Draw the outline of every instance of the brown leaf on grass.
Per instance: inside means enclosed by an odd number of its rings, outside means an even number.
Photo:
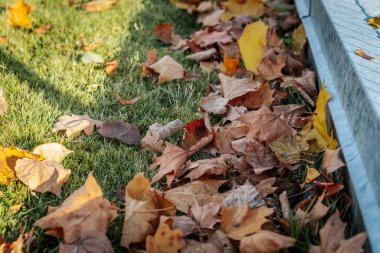
[[[201,228],[212,229],[213,229],[216,224],[220,221],[217,216],[218,213],[220,208],[220,204],[218,203],[211,202],[204,205],[200,206],[196,200],[194,204],[191,208],[191,212],[194,218],[199,224]]]
[[[223,43],[223,44],[227,43],[232,42],[232,38],[228,33],[227,31],[223,31],[219,32],[220,31],[214,31],[210,32],[206,30],[201,30],[203,31],[196,32],[193,37],[198,44],[203,47],[206,47],[213,44],[218,43]]]
[[[231,143],[231,142],[243,137],[248,133],[250,127],[242,125],[244,126],[236,126],[222,127],[216,126],[213,128],[214,134],[213,146],[217,149],[218,152],[222,154],[226,154],[228,153],[233,154],[237,152],[232,148]]]
[[[155,49],[153,49],[147,52],[147,59],[146,63],[140,64],[140,65],[142,69],[141,76],[144,77],[148,77],[153,75],[154,73],[154,71],[147,66],[149,66],[157,62],[157,50]]]
[[[274,95],[276,91],[276,90],[270,88],[269,83],[265,83],[257,86],[256,90],[248,93],[241,97],[238,97],[230,102],[231,105],[239,106],[243,106],[249,109],[258,109],[262,107],[264,105],[268,107],[270,107],[275,100]]]
[[[51,192],[58,196],[60,195],[62,186],[68,179],[71,173],[71,170],[65,168],[61,165],[53,161],[42,161],[34,160],[27,158],[18,159],[16,163],[15,170],[17,178],[30,188],[33,191],[41,192],[42,193],[47,192]]]
[[[231,144],[233,149],[240,153],[244,154],[246,162],[252,166],[256,174],[259,174],[265,171],[273,168],[279,164],[273,152],[258,141],[252,138],[244,138],[232,142]]]
[[[53,26],[51,25],[44,25],[46,26],[41,26],[34,29],[35,32],[40,35],[50,32],[53,28]]]
[[[115,72],[119,65],[119,62],[117,60],[113,60],[115,61],[105,62],[105,71],[107,75],[111,75]]]
[[[166,23],[162,23],[164,24],[159,24],[154,28],[153,33],[156,38],[166,43],[171,44],[173,43],[174,37],[174,28],[172,24]]]
[[[252,209],[262,206],[266,203],[260,194],[252,184],[247,180],[245,184],[231,191],[229,195],[225,198],[223,203],[225,207],[234,206],[240,206],[244,204],[248,205],[249,208]]]
[[[275,141],[268,144],[271,149],[275,154],[278,160],[283,163],[287,164],[291,164],[299,161],[301,157],[301,153],[308,150],[309,146],[306,141],[299,136],[297,135],[284,135]]]
[[[121,97],[119,92],[115,92],[115,96],[117,101],[122,105],[127,106],[135,104],[140,98],[138,97],[130,99],[126,99]]]
[[[198,160],[187,165],[185,170],[190,171],[185,177],[185,178],[189,178],[190,180],[194,180],[206,175],[209,176],[214,175],[224,175],[224,177],[229,169],[229,168],[226,163],[222,157],[217,157],[219,158],[208,159]]]
[[[243,106],[229,106],[229,110],[226,116],[224,118],[223,116],[222,123],[224,124],[229,121],[232,122],[239,118],[242,115],[248,112],[247,108]]]
[[[313,244],[309,251],[311,253],[341,253],[345,252],[358,253],[363,252],[362,246],[365,242],[367,238],[367,233],[363,232],[349,239],[345,240],[345,230],[346,224],[341,221],[339,211],[336,211],[327,221],[323,228],[319,232],[320,236],[321,244],[320,246],[314,246]]]
[[[132,144],[135,145],[139,143],[140,139],[140,134],[139,130],[136,125],[127,123],[123,121],[119,120],[118,121],[110,122],[104,122],[100,127],[98,131],[104,137],[117,139],[124,143],[128,144]]]
[[[229,100],[219,95],[213,95],[202,98],[200,101],[200,107],[205,111],[209,113],[217,114],[224,114],[227,110],[226,106]]]
[[[163,176],[167,176],[167,185],[170,187],[175,175],[187,161],[188,151],[184,150],[183,149],[169,143],[167,143],[162,155],[156,159],[154,163],[148,169],[152,169],[158,166],[161,166],[156,174],[152,179],[152,183],[158,182]]]
[[[173,59],[172,57],[168,56],[164,56],[162,59],[157,62],[153,64],[148,66],[149,68],[153,70],[157,73],[159,73],[159,78],[158,76],[159,84],[160,84],[172,81],[173,80],[178,80],[182,79],[186,77],[186,73],[182,66]]]
[[[0,116],[4,115],[5,114],[6,114],[8,108],[4,95],[3,90],[0,86]]]
[[[269,220],[265,218],[273,213],[273,208],[261,207],[254,209],[249,209],[248,205],[244,204],[237,207],[233,206],[229,207],[222,207],[221,222],[221,227],[228,237],[234,240],[242,240],[246,236],[253,233],[258,232],[263,224]]]
[[[209,73],[217,69],[219,69],[219,63],[215,61],[211,62],[201,61],[200,64],[200,68],[205,72]]]
[[[259,136],[263,141],[272,142],[284,135],[289,134],[291,135],[295,133],[295,130],[290,127],[282,118],[281,115],[277,115],[273,112],[267,107],[263,106],[259,111],[250,112],[239,117],[237,120],[245,123],[250,125],[250,131],[246,137],[256,137],[259,133]]]
[[[197,52],[193,54],[187,56],[186,59],[192,60],[195,61],[203,61],[211,58],[213,54],[215,54],[217,52],[215,48],[213,48],[203,51]]]
[[[239,249],[241,253],[253,253],[251,252],[260,253],[276,253],[281,252],[284,248],[292,247],[295,243],[297,239],[266,230],[262,230],[254,234],[246,237],[242,240],[240,244]]]
[[[273,111],[276,115],[280,116],[283,115],[284,119],[284,121],[294,128],[303,128],[306,123],[306,122],[302,116],[305,112],[305,108],[303,105],[293,104],[289,104],[285,105],[273,106]]]
[[[106,236],[107,225],[116,218],[116,211],[112,209],[110,203],[104,198],[101,190],[94,177],[90,174],[83,186],[75,191],[59,206],[52,208],[46,216],[36,221],[32,226],[38,226],[44,229],[49,228],[48,234],[55,236],[62,235],[64,242],[60,242],[60,252],[114,252],[111,243]]]
[[[176,229],[175,230],[171,230],[168,224],[167,225],[162,217],[159,226],[154,236],[149,235],[146,239],[146,250],[150,253],[176,253],[185,246],[185,242],[183,239],[183,235],[181,231]]]
[[[273,47],[268,49],[265,53],[261,63],[258,67],[258,70],[261,75],[264,79],[269,81],[280,77],[283,76],[282,69],[286,66],[286,62],[288,57],[285,54],[285,50],[278,48]]]
[[[195,153],[208,144],[213,140],[214,136],[211,125],[210,120],[206,112],[204,119],[194,120],[190,122],[184,126],[185,131],[182,142],[182,147],[189,151],[189,156]]]
[[[145,136],[142,138],[141,143],[142,148],[156,152],[163,152],[165,148],[164,142],[174,134],[181,130],[183,126],[182,122],[178,119],[172,121],[165,125],[162,125],[158,123],[155,123],[150,126]]]
[[[219,193],[218,190],[219,187],[227,181],[223,180],[203,179],[205,180],[197,180],[179,187],[169,190],[164,193],[164,197],[171,201],[176,206],[177,210],[187,213],[189,212],[191,205],[192,207],[196,200],[200,206],[204,205],[211,202],[221,203],[226,193]]]
[[[217,9],[210,13],[202,13],[202,14],[198,16],[197,21],[198,23],[202,23],[203,27],[212,27],[217,25],[220,24],[220,19],[222,15],[223,15],[225,11],[222,9]]]
[[[88,2],[83,4],[82,3],[82,8],[87,11],[90,12],[100,12],[109,9],[114,5],[116,4],[118,0],[92,0]]]
[[[260,194],[263,198],[267,197],[268,195],[274,193],[277,188],[278,187],[273,187],[276,181],[276,178],[274,177],[270,177],[272,178],[265,179],[261,181],[256,185],[255,186],[256,189]]]
[[[354,53],[359,56],[367,60],[370,60],[371,61],[375,59],[375,57],[373,57],[367,54],[362,50],[361,49],[357,49],[353,51],[355,52]]]
[[[15,205],[13,205],[9,208],[9,212],[14,215],[15,214],[18,212],[19,212],[19,211],[23,205],[23,203],[19,203]]]
[[[3,253],[21,253],[26,252],[22,249],[24,249],[24,243],[33,238],[32,236],[34,231],[34,229],[32,229],[27,233],[24,234],[25,227],[20,233],[16,241],[6,243],[5,238],[1,237],[0,238],[0,252]]]
[[[33,148],[35,149],[31,152],[34,154],[38,154],[45,158],[44,159],[57,162],[58,163],[62,162],[63,159],[74,151],[69,150],[61,144],[59,143],[46,143]]]
[[[103,122],[96,120],[91,119],[88,115],[76,115],[72,114],[74,115],[68,116],[67,115],[59,117],[59,122],[57,122],[54,126],[52,130],[53,133],[58,131],[65,130],[66,132],[66,136],[69,137],[74,137],[74,138],[80,135],[81,131],[84,131],[86,135],[90,136],[93,132],[95,126],[100,127],[103,123]]]
[[[345,164],[340,158],[340,148],[334,150],[326,149],[324,154],[322,163],[323,169],[323,171],[327,174],[329,174],[335,171],[344,166],[345,166]]]
[[[221,72],[218,76],[218,77],[221,83],[221,85],[223,96],[229,100],[239,97],[248,93],[249,92],[255,91],[259,86],[259,82],[251,79],[252,78],[246,78],[240,79],[232,77],[230,77],[222,73]]]

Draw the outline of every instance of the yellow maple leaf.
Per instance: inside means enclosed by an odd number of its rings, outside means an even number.
[[[236,16],[248,16],[253,18],[257,18],[261,17],[264,13],[264,5],[262,1],[260,0],[248,0],[244,3],[240,3],[239,1],[234,0],[230,0],[226,2],[223,2],[222,5],[226,7],[227,11],[222,15],[221,20],[223,21],[227,21],[232,18]]]
[[[264,54],[263,52],[263,48],[266,44],[266,38],[268,27],[263,21],[257,21],[253,23],[246,26],[241,36],[238,41],[239,48],[246,68],[247,69],[253,72],[257,75],[258,73],[257,67],[260,65]]]
[[[326,120],[326,107],[327,103],[330,98],[330,94],[326,91],[325,85],[322,85],[322,89],[319,93],[316,105],[316,108],[313,115],[313,121],[305,125],[301,132],[301,134],[307,139],[305,140],[309,140],[316,139],[315,151],[319,152],[328,148],[331,149],[337,149],[337,141],[330,137],[327,127]]]
[[[32,27],[32,22],[29,16],[29,13],[34,10],[34,7],[29,5],[25,4],[23,0],[16,0],[16,2],[8,9],[6,13],[7,15],[7,22],[9,26],[13,26],[20,27],[27,29],[31,29]]]

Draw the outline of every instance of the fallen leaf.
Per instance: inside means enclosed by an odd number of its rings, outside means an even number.
[[[289,56],[285,55],[285,50],[279,48],[273,47],[268,50],[267,50],[264,55],[260,64],[257,68],[258,71],[264,79],[269,81],[280,77],[283,76],[282,70],[286,65],[286,64],[288,57]]]
[[[225,11],[222,9],[218,9],[210,13],[205,13],[198,16],[197,21],[198,23],[202,23],[203,25],[203,27],[212,27],[217,25],[220,24],[220,20]],[[201,2],[201,4],[203,3],[207,3],[205,2]]]
[[[115,61],[105,62],[105,70],[106,74],[110,75],[114,73],[118,67],[119,65],[118,61],[117,60],[113,60]]]
[[[258,253],[276,253],[281,252],[284,248],[292,247],[295,243],[297,239],[266,230],[261,230],[256,233],[252,235],[248,236],[241,240],[240,244],[239,249],[241,253],[249,253],[253,252]]]
[[[239,117],[237,120],[245,123],[250,125],[250,130],[246,137],[252,138],[256,137],[259,133],[259,136],[263,141],[272,142],[284,135],[288,134],[293,135],[296,131],[290,127],[287,123],[282,120],[281,115],[277,115],[271,111],[268,107],[262,106],[259,110],[247,113]]]
[[[293,214],[292,209],[290,207],[288,196],[286,191],[283,191],[279,196],[279,200],[281,208],[282,214],[283,214],[283,218],[287,220],[290,220],[292,216]],[[292,215],[290,215],[291,213]]]
[[[193,37],[200,46],[205,47],[209,46],[216,43],[223,43],[223,44],[227,43],[232,42],[232,38],[228,33],[227,31],[214,31],[210,32],[206,30],[201,30],[203,31],[196,32],[194,36]]]
[[[106,10],[110,8],[117,3],[118,0],[92,0],[83,4],[82,3],[82,8],[87,11],[90,12],[100,12]]]
[[[184,215],[180,216],[172,216],[167,218],[166,222],[170,227],[171,229],[176,230],[180,230],[182,233],[184,238],[185,237],[194,233],[199,228],[198,224],[194,221],[194,219],[188,216]]]
[[[23,0],[16,0],[10,7],[6,12],[7,16],[7,23],[9,26],[22,27],[20,28],[31,29],[32,27],[32,22],[29,16],[29,13],[33,11],[35,7],[25,4]]]
[[[245,137],[249,130],[249,126],[232,126],[234,125],[227,127],[220,127],[216,126],[213,128],[214,134],[213,146],[215,147],[220,154],[233,154],[237,151],[233,149],[231,145],[232,142],[243,137]]]
[[[26,242],[31,239],[34,231],[32,228],[28,233],[24,234],[25,226],[24,228],[20,233],[16,241],[6,243],[5,239],[2,237],[0,237],[0,252],[3,253],[19,253],[26,252],[22,249],[24,249],[24,242]],[[25,245],[28,246],[30,245]]]
[[[161,218],[160,224],[154,236],[149,235],[146,240],[146,248],[149,253],[176,253],[185,246],[185,241],[182,239],[183,235],[180,230],[171,230],[169,226]]]
[[[258,141],[252,138],[244,138],[232,142],[231,145],[233,149],[243,154],[246,162],[252,166],[256,174],[259,174],[265,171],[273,168],[279,164],[273,152]]]
[[[323,85],[321,90],[318,96],[316,109],[313,115],[313,123],[310,122],[302,129],[301,134],[308,140],[315,139],[317,143],[315,144],[316,151],[324,150],[328,148],[333,150],[337,148],[337,141],[331,138],[328,132],[326,121],[326,106],[330,96],[326,89],[324,85]]]
[[[239,97],[231,101],[230,102],[231,105],[239,106],[243,106],[249,109],[258,109],[262,107],[264,105],[268,107],[270,107],[275,100],[274,95],[276,91],[276,90],[270,88],[270,86],[268,82],[265,83],[259,86],[259,82],[255,91],[250,92],[245,95],[241,97]]]
[[[134,98],[130,99],[126,99],[121,97],[119,92],[116,92],[115,95],[117,101],[122,105],[127,106],[135,104],[139,99],[139,97]]]
[[[221,227],[228,237],[234,240],[242,240],[246,236],[253,233],[260,231],[263,224],[269,220],[265,218],[273,213],[273,208],[261,207],[254,209],[249,209],[248,205],[244,204],[237,207],[233,206],[227,207],[222,207],[221,222]]]
[[[306,184],[311,182],[315,179],[320,176],[320,175],[319,171],[314,168],[308,167],[307,165],[307,172],[305,180],[304,184],[305,182]]]
[[[3,92],[3,90],[0,86],[0,116],[4,115],[5,114],[6,114],[8,108]]]
[[[56,236],[62,234],[64,242],[60,242],[60,252],[114,252],[111,243],[106,236],[107,225],[116,218],[116,211],[112,209],[110,203],[104,198],[101,190],[94,177],[90,174],[83,186],[75,191],[59,206],[52,208],[50,212],[44,217],[36,221],[32,226],[38,226],[44,229],[51,228],[47,233]]]
[[[306,141],[301,138],[300,136],[294,135],[284,135],[275,141],[268,144],[270,148],[275,154],[278,160],[283,163],[287,164],[291,164],[299,161],[301,157],[301,153],[308,150],[309,146]]]
[[[154,72],[153,71],[153,70],[148,67],[148,66],[153,64],[157,62],[157,50],[155,49],[153,49],[147,52],[147,59],[146,63],[140,64],[142,71],[141,76],[144,77],[152,76]]]
[[[185,178],[189,178],[190,180],[194,180],[206,175],[210,176],[211,175],[226,175],[226,174],[229,169],[229,168],[222,157],[217,157],[219,158],[198,160],[187,165],[185,170],[190,171],[185,177]]]
[[[273,177],[266,179],[262,180],[256,185],[255,186],[256,189],[260,194],[263,198],[267,197],[268,195],[274,193],[277,188],[278,187],[273,187],[276,181],[276,178],[274,177]]]
[[[344,166],[346,166],[340,158],[340,148],[337,149],[333,150],[327,149],[325,150],[322,163],[323,169],[323,171],[327,174],[329,174]]]
[[[227,181],[223,180],[203,179],[205,180],[197,180],[179,187],[169,190],[164,193],[164,197],[171,201],[176,206],[177,210],[188,213],[191,207],[197,201],[200,206],[204,205],[208,203],[213,202],[220,203],[223,199],[225,195],[224,193],[219,193],[218,190],[219,187]]]
[[[283,115],[284,121],[294,128],[303,128],[306,123],[306,122],[302,116],[305,114],[305,108],[303,105],[293,104],[287,104],[285,105],[273,106],[273,112],[277,115],[279,116]]]
[[[320,246],[316,246],[312,245],[312,248],[308,251],[311,253],[340,253],[347,252],[358,253],[363,252],[362,246],[367,239],[367,233],[363,232],[358,234],[350,239],[345,240],[345,230],[346,224],[342,222],[339,215],[339,211],[336,211],[327,221],[323,228],[319,231],[321,244]]]
[[[74,152],[61,145],[63,144],[57,143],[46,143],[33,148],[35,149],[31,152],[34,154],[38,154],[45,158],[44,159],[57,162],[57,163],[61,163],[64,158]]]
[[[247,108],[243,106],[229,106],[229,110],[226,116],[222,119],[222,123],[224,124],[229,121],[232,122],[236,120],[242,115],[248,112]]]
[[[149,169],[152,169],[158,166],[160,166],[159,170],[156,174],[152,179],[151,183],[158,182],[162,177],[171,173],[176,174],[182,166],[186,163],[188,155],[188,151],[182,149],[167,142],[165,149],[160,157],[156,158],[155,162],[151,165],[150,165]],[[170,188],[173,178],[170,176],[167,180],[167,184]]]
[[[169,82],[173,80],[178,80],[183,79],[186,75],[186,73],[182,66],[175,61],[174,59],[169,56],[164,56],[162,59],[157,62],[153,64],[148,66],[149,68],[154,70],[155,72],[159,73],[159,84]]]
[[[306,92],[307,94],[311,96],[315,96],[316,95],[316,91],[317,77],[315,72],[310,70],[305,70],[300,77],[289,76],[285,76],[281,78],[283,79],[285,85],[281,84],[281,87],[285,87],[283,88],[290,87],[287,85],[292,84],[294,84],[294,82],[300,86],[301,86],[302,90]]]
[[[236,16],[247,16],[253,18],[257,18],[261,17],[264,13],[264,5],[262,1],[258,0],[249,0],[240,2],[235,0],[229,0],[225,2],[222,2],[222,5],[226,7],[228,11],[225,12],[221,18],[223,21],[227,21],[232,18]]]
[[[223,59],[223,63],[221,66],[221,72],[227,75],[228,76],[233,76],[237,71],[240,65],[240,57],[232,58],[231,58],[227,56],[229,55],[225,54]]]
[[[34,29],[35,32],[40,35],[50,32],[53,28],[53,26],[51,25],[44,25],[46,26],[41,26]]]
[[[378,29],[380,29],[380,17],[373,17],[368,20],[368,24]]]
[[[219,63],[215,61],[211,62],[201,61],[200,64],[200,68],[205,72],[209,73],[217,69],[219,69]]]
[[[221,72],[218,76],[218,77],[221,83],[221,87],[222,91],[224,97],[229,100],[229,101],[253,91],[257,90],[260,84],[258,81],[253,80],[249,78],[237,79],[239,78],[230,77],[222,73]]]
[[[156,38],[164,42],[171,44],[173,41],[174,29],[173,25],[168,23],[163,23],[165,24],[159,24],[154,28],[153,33]]]
[[[241,36],[238,41],[239,48],[246,68],[251,71],[257,75],[259,74],[258,69],[257,69],[261,62],[264,56],[263,48],[266,44],[266,38],[268,27],[261,21],[257,21],[250,24],[245,27],[243,32]]]
[[[324,205],[323,202],[325,194],[322,194],[318,199],[317,201],[311,210],[309,214],[310,214],[310,221],[316,224],[327,214],[330,208],[330,207]]]
[[[124,143],[132,145],[137,145],[140,141],[140,134],[139,130],[136,125],[127,123],[123,121],[119,120],[111,122],[104,122],[100,127],[98,131],[104,137],[117,139]]]
[[[295,51],[299,51],[303,50],[307,40],[306,35],[303,24],[301,24],[294,30],[293,35],[293,48]]]
[[[203,51],[197,52],[193,54],[187,56],[186,59],[192,60],[195,61],[203,61],[208,59],[212,57],[212,55],[216,53],[217,52],[215,48],[213,48]]]
[[[206,242],[208,243],[203,243],[193,240],[186,240],[186,244],[184,248],[182,250],[181,248],[181,253],[220,253],[222,252],[220,246],[219,248],[217,244]]]
[[[252,209],[262,206],[265,204],[265,200],[263,198],[253,185],[247,180],[245,184],[230,192],[228,196],[224,199],[223,203],[225,207],[233,206],[237,207],[242,205],[244,204],[248,205],[249,208]]]
[[[89,53],[85,53],[81,58],[81,60],[83,63],[90,64],[100,64],[104,63],[104,60],[102,56],[98,54],[91,52],[87,52]]]
[[[328,198],[335,195],[337,193],[344,188],[344,185],[337,183],[326,183],[315,181],[314,184],[323,192],[325,192],[325,197]]]
[[[0,36],[0,44],[6,43],[8,39],[7,38],[6,36]]]
[[[62,116],[59,119],[59,120],[54,126],[52,130],[53,133],[56,132],[63,130],[66,130],[66,136],[69,137],[74,137],[74,138],[80,135],[81,131],[84,131],[86,135],[90,136],[93,132],[95,126],[100,127],[103,123],[103,122],[96,120],[91,119],[88,115],[76,115],[72,114],[71,116],[66,116],[68,115]]]
[[[375,57],[373,57],[367,54],[362,50],[361,49],[357,49],[353,51],[355,52],[354,53],[359,56],[367,60],[370,60],[371,61],[375,59]]]
[[[34,160],[27,158],[18,159],[16,163],[15,170],[17,178],[30,188],[33,191],[41,192],[42,193],[47,192],[51,192],[58,196],[60,195],[62,186],[68,179],[71,173],[71,170],[65,168],[61,165],[56,162],[52,161],[42,161]]]
[[[15,205],[14,205],[9,208],[9,212],[14,215],[15,214],[18,212],[19,212],[19,211],[23,205],[23,203],[19,203]]]
[[[227,109],[226,106],[229,100],[219,95],[212,95],[201,99],[200,102],[200,106],[204,111],[218,115],[218,114],[222,114],[226,113]]]
[[[204,119],[194,120],[190,122],[184,126],[185,131],[182,142],[182,147],[189,151],[189,156],[190,156],[208,144],[213,140],[214,135],[212,129],[210,120],[206,112]]]
[[[211,202],[204,205],[200,206],[196,200],[191,208],[191,212],[195,220],[197,221],[201,228],[212,229],[213,229],[216,224],[220,221],[217,216],[218,213],[220,209],[220,204],[218,203]]]

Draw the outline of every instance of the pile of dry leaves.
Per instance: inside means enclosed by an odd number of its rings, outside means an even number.
[[[141,252],[190,252],[228,253],[235,252],[280,252],[287,248],[294,252],[335,252],[362,252],[362,246],[366,240],[366,232],[345,240],[345,224],[341,220],[337,205],[332,206],[338,194],[344,196],[345,208],[349,208],[349,197],[342,192],[343,185],[334,181],[334,172],[343,167],[337,142],[328,130],[326,122],[326,105],[330,97],[323,85],[317,97],[315,72],[306,68],[306,35],[292,5],[283,0],[230,0],[226,1],[172,0],[177,7],[198,15],[202,28],[187,38],[177,35],[172,24],[158,24],[153,33],[156,38],[171,46],[175,50],[182,50],[206,72],[218,71],[219,83],[209,85],[206,90],[206,96],[200,100],[200,111],[205,116],[182,125],[181,121],[175,120],[165,125],[154,123],[141,140],[141,147],[160,154],[148,170],[158,169],[150,182],[142,173],[135,176],[119,193],[126,206],[122,209],[113,205],[103,197],[102,190],[91,174],[85,184],[73,193],[59,206],[50,208],[46,216],[36,221],[33,225],[46,229],[46,235],[61,238],[60,252],[113,252],[112,246],[106,235],[107,226],[120,212],[125,215],[121,241],[123,247]],[[59,195],[61,185],[68,180],[70,173],[58,163],[71,152],[58,144],[44,144],[30,153],[13,147],[0,149],[0,182],[5,183],[16,178],[38,192],[49,191]],[[103,123],[83,115],[62,116],[52,131],[65,130],[67,136],[78,136],[82,130],[89,136],[97,126],[101,135],[118,139],[129,144],[138,144],[140,139],[138,128],[122,121]],[[158,83],[201,78],[198,74],[189,73],[169,55],[159,60],[155,49],[147,53],[146,63],[141,64],[142,77],[157,78]],[[295,233],[296,229],[312,236],[320,245],[297,245],[297,240],[302,240],[302,233]],[[181,145],[177,146],[169,142],[171,135],[183,130],[184,134]],[[21,235],[16,243],[3,244],[2,249],[18,248],[29,237]],[[195,160],[193,154],[207,155],[208,159]],[[123,99],[117,94],[118,100],[126,105],[136,102]],[[166,183],[160,190],[151,186],[156,182]],[[295,96],[304,103],[295,105]],[[315,112],[307,111],[314,106]]]

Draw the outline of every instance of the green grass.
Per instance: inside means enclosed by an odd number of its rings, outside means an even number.
[[[0,146],[13,146],[31,151],[35,146],[49,142],[59,142],[75,152],[62,162],[65,167],[73,170],[69,182],[64,185],[61,197],[57,197],[51,194],[32,194],[21,182],[14,182],[8,186],[0,186],[0,234],[13,241],[25,225],[28,231],[34,222],[45,215],[48,207],[58,205],[75,190],[83,184],[89,172],[93,172],[107,199],[116,203],[115,191],[129,181],[136,172],[144,171],[151,163],[153,154],[142,151],[138,146],[129,146],[110,139],[106,139],[95,133],[91,136],[82,135],[74,140],[65,137],[63,133],[52,133],[51,128],[61,115],[74,114],[88,114],[91,118],[105,121],[119,119],[137,124],[142,134],[146,132],[148,126],[155,122],[166,123],[177,118],[185,122],[201,117],[195,112],[207,84],[216,80],[215,75],[203,75],[202,80],[194,82],[173,82],[159,86],[153,79],[142,79],[137,64],[145,61],[145,53],[152,48],[158,48],[159,57],[169,54],[180,62],[188,71],[201,72],[194,64],[184,59],[183,53],[171,51],[153,38],[152,30],[158,23],[169,22],[174,24],[178,34],[188,35],[195,30],[195,17],[180,11],[164,0],[121,0],[113,9],[100,13],[87,13],[82,10],[68,7],[66,1],[46,0],[28,0],[27,3],[35,6],[36,10],[31,13],[34,26],[53,24],[54,29],[43,36],[23,30],[6,28],[5,10],[0,11],[0,35],[6,35],[10,42],[0,45],[0,86],[4,88],[4,92],[9,108],[8,113],[0,118]],[[83,52],[77,48],[76,44],[81,38],[89,44],[102,40],[102,45],[94,51],[108,60],[118,59],[121,65],[114,76],[107,76],[102,66],[88,65],[79,62]],[[50,237],[45,236],[38,230],[38,239],[31,251],[38,252],[56,251],[58,242]],[[121,250],[119,246],[123,217],[119,218],[109,226],[108,235],[116,249]],[[130,107],[124,107],[115,102],[114,91],[119,91],[123,97],[140,97],[138,103]],[[10,214],[9,207],[20,202],[24,203],[22,209],[16,214]],[[0,0],[0,5],[9,5],[11,1]]]

